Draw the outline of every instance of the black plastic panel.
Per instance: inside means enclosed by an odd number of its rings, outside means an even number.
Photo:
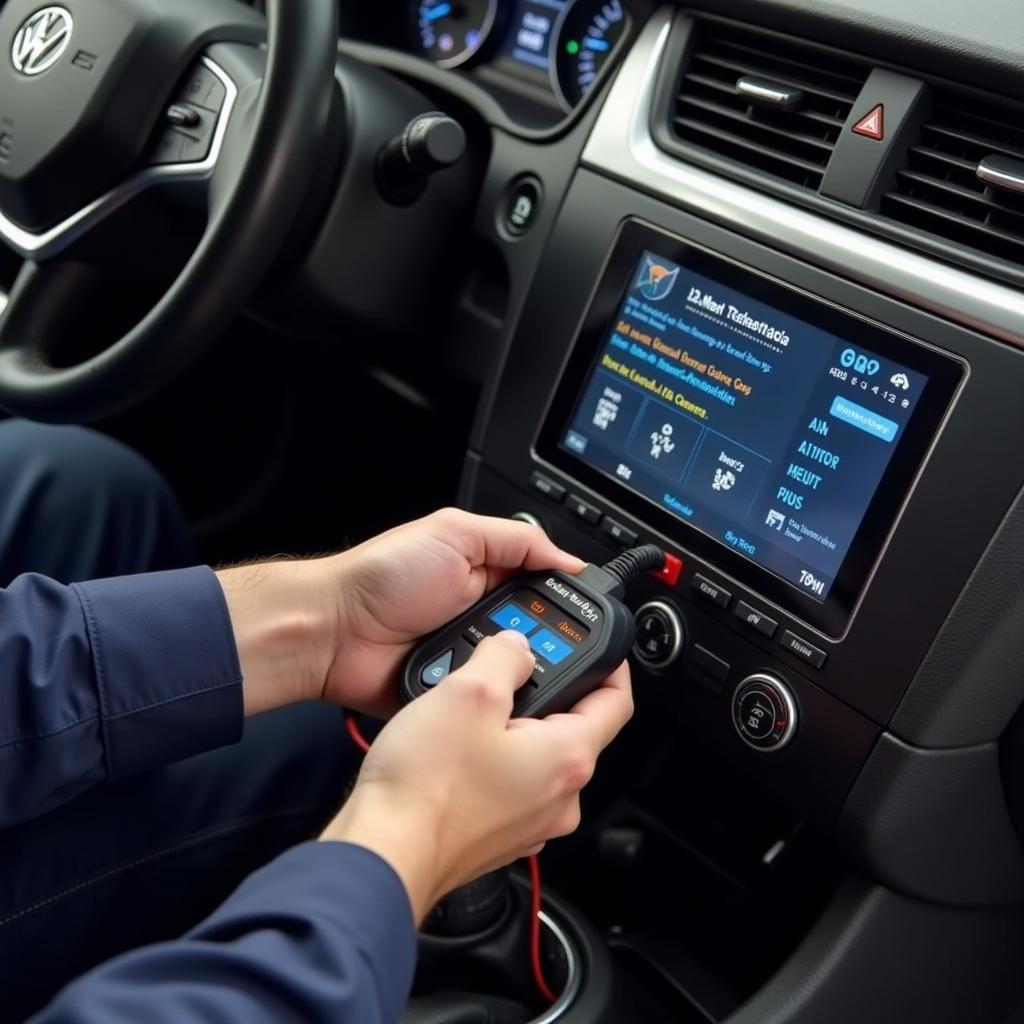
[[[664,673],[649,673],[633,659],[633,678],[638,706],[656,703],[662,708],[666,726],[678,734],[680,743],[699,739],[799,812],[831,826],[877,736],[878,728],[865,717],[837,701],[810,679],[761,650],[751,637],[746,641],[721,624],[699,597],[675,591],[652,579],[640,579],[629,585],[628,602],[633,609],[652,599],[672,602],[686,627],[684,654]],[[799,716],[796,734],[790,744],[779,752],[767,754],[753,750],[739,738],[732,721],[732,697],[741,680],[755,672],[773,672],[788,685],[795,699]],[[471,507],[485,514],[506,515],[523,511],[537,517],[558,544],[600,564],[620,549],[539,495],[526,492],[483,468],[478,477]],[[718,692],[713,692],[693,674],[695,644],[729,662],[729,671]]]
[[[1003,795],[998,749],[995,743],[951,750],[927,751],[913,748],[887,734],[876,745],[843,810],[839,833],[845,847],[885,885],[926,900],[977,906],[1024,901],[1024,857]]]
[[[829,656],[825,667],[813,673],[814,682],[879,723],[886,723],[967,578],[1024,480],[1024,458],[1016,439],[1024,435],[1024,405],[1018,400],[1024,383],[1024,354],[795,261],[587,172],[578,173],[535,278],[489,414],[484,412],[483,461],[509,480],[525,486],[538,464],[529,447],[597,282],[607,254],[623,219],[634,215],[673,232],[964,358],[972,371],[952,417],[914,492],[846,637],[840,644],[821,641]],[[628,526],[686,556],[693,572],[704,564],[646,523],[637,521],[607,497],[580,486],[580,493],[603,507]],[[750,641],[797,672],[808,672],[807,666],[782,652],[771,640]],[[739,634],[729,611],[711,611],[718,621]],[[762,598],[733,581],[736,596],[764,603]],[[782,628],[806,629],[779,608]],[[571,487],[574,481],[556,473]]]
[[[1024,921],[1017,910],[983,911],[950,910],[910,900],[853,878],[845,884],[800,947],[775,977],[727,1021],[731,1024],[905,1024],[960,1024],[1002,1021],[1020,999],[1024,977],[1018,966],[1024,951]]]

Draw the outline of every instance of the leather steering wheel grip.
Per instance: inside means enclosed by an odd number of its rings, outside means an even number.
[[[265,73],[253,119],[251,141],[228,194],[218,197],[202,240],[169,290],[131,331],[96,356],[72,366],[52,366],[47,341],[28,328],[32,317],[9,315],[0,318],[0,405],[15,414],[48,422],[85,422],[115,413],[158,390],[193,362],[224,330],[253,295],[285,241],[311,185],[330,124],[338,33],[337,0],[267,0],[268,38]],[[27,263],[22,278],[29,280],[48,269]],[[19,292],[16,286],[8,314],[15,312]]]

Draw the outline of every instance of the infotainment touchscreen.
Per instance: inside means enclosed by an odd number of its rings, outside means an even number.
[[[675,239],[632,225],[617,250],[595,302],[602,324],[589,323],[579,343],[590,342],[586,367],[563,384],[562,416],[549,437],[562,456],[589,468],[788,584],[805,599],[825,606],[839,584],[838,604],[850,609],[963,374],[962,365],[927,348]]]

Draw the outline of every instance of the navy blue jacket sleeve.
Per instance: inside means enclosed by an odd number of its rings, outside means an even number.
[[[202,567],[64,586],[39,575],[23,575],[0,593],[0,829],[44,812],[102,781],[161,765],[240,739],[243,721],[240,666],[222,587],[210,569]]]
[[[366,849],[345,843],[311,842],[292,849],[249,878],[217,912],[179,941],[151,946],[110,961],[68,986],[31,1024],[260,1024],[394,1024],[409,994],[415,961],[415,931],[408,899],[400,880],[388,864]]]

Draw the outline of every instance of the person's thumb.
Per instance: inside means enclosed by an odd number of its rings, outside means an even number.
[[[477,646],[468,661],[440,684],[452,698],[465,702],[473,714],[506,719],[511,716],[515,691],[524,684],[533,672],[535,661],[525,636],[515,631],[507,631],[483,639]]]

